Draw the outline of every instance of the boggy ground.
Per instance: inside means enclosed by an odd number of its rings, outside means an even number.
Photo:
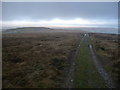
[[[3,83],[3,88],[47,88],[62,87],[64,83],[65,75],[66,74],[68,69],[69,69],[70,63],[69,58],[68,58],[73,49],[73,47],[77,42],[80,35],[80,33],[66,32],[57,32],[55,33],[36,33],[30,34],[32,33],[16,34],[3,34],[3,40],[2,38],[3,43],[2,50],[2,55],[3,63],[2,61],[3,69],[2,81]]]

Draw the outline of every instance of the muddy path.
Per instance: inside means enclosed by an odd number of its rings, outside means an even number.
[[[89,47],[92,58],[92,59],[97,70],[103,79],[106,85],[106,87],[111,88],[115,88],[115,86],[114,82],[110,76],[103,67],[98,58],[97,57],[97,56],[90,41],[89,39]],[[86,38],[89,38],[89,34],[88,33]]]
[[[70,66],[67,77],[65,83],[65,88],[70,88],[68,89],[75,88],[74,85],[74,74],[76,62],[77,55],[79,51],[80,46],[85,37],[86,36],[82,36],[82,38],[79,38],[79,40],[76,45],[73,51],[70,56],[70,62],[71,62]]]

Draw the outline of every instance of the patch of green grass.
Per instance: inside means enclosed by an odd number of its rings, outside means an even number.
[[[77,57],[77,61],[75,75],[75,87],[78,88],[102,88],[100,87],[104,88],[105,86],[105,84],[103,80],[97,71],[94,65],[94,61],[93,63],[92,58],[89,51],[88,45],[88,41],[84,40],[81,44],[81,46]]]

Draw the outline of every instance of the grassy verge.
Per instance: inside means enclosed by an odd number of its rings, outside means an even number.
[[[88,43],[85,39],[81,44],[81,46],[77,57],[77,61],[75,73],[75,87],[78,88],[102,88],[100,87],[104,88],[105,86],[104,82],[99,74],[96,69],[92,60],[92,58],[89,52]]]

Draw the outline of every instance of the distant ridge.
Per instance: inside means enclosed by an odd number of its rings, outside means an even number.
[[[22,27],[20,28],[8,29],[4,31],[3,30],[3,34],[6,34],[13,33],[11,34],[16,33],[40,33],[44,32],[42,33],[47,32],[47,33],[54,32],[79,32],[83,33],[87,31],[78,30],[72,29],[74,30],[68,29],[69,30],[63,29],[58,29],[45,27]]]
[[[21,28],[8,29],[2,32],[5,33],[32,33],[37,32],[46,31],[55,30],[47,27],[19,27]]]

